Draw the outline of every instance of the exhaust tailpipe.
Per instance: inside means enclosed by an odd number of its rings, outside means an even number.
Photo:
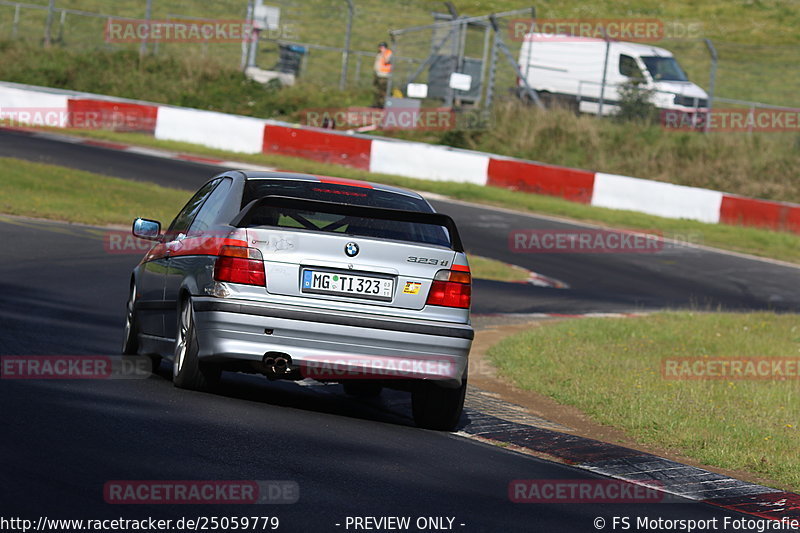
[[[292,359],[288,354],[277,352],[267,352],[262,360],[264,367],[266,367],[266,372],[269,377],[280,377],[290,373],[292,369],[291,367]]]

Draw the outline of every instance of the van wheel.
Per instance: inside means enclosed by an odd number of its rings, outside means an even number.
[[[568,98],[566,108],[572,112],[576,115],[580,115],[580,101],[576,98]]]
[[[548,91],[538,91],[537,94],[542,104],[546,109],[550,109],[554,107],[556,100],[553,95],[553,94]]]
[[[446,431],[454,431],[457,426],[462,413],[467,385],[467,379],[465,375],[461,387],[454,389],[445,388],[430,382],[424,382],[412,392],[412,410],[414,420],[418,427],[435,430]]]
[[[179,309],[173,368],[173,383],[176,387],[191,390],[207,390],[218,384],[221,374],[221,370],[218,366],[200,362],[198,357],[199,349],[194,321],[193,308],[190,298],[186,298],[182,302]]]

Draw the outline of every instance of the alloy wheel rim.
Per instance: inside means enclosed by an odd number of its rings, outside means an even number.
[[[132,333],[133,315],[133,311],[135,295],[135,287],[133,287],[126,306],[126,312],[125,336],[125,340],[126,346],[129,341]]]
[[[191,315],[188,304],[182,308],[180,322],[178,330],[178,337],[177,341],[175,363],[176,373],[182,369],[185,359],[187,347],[187,339],[191,321]]]

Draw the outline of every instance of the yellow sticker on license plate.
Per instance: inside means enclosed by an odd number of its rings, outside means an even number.
[[[403,291],[404,294],[410,294],[415,295],[419,293],[421,287],[421,283],[415,282],[406,282]]]

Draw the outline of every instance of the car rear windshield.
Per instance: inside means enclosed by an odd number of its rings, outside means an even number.
[[[377,219],[344,214],[328,213],[321,209],[309,210],[284,207],[277,208],[266,205],[255,207],[256,211],[251,215],[249,226],[269,226],[379,238],[451,247],[451,240],[447,229],[442,226],[416,222]],[[302,181],[248,180],[242,204],[246,205],[253,200],[271,196],[279,196],[360,206],[428,213],[434,212],[424,200],[393,192],[339,184]]]
[[[310,181],[252,179],[247,181],[242,203],[242,207],[253,200],[267,196],[284,196],[312,200],[334,202],[365,206],[406,210],[410,211],[433,212],[425,200],[394,192],[341,184]]]

